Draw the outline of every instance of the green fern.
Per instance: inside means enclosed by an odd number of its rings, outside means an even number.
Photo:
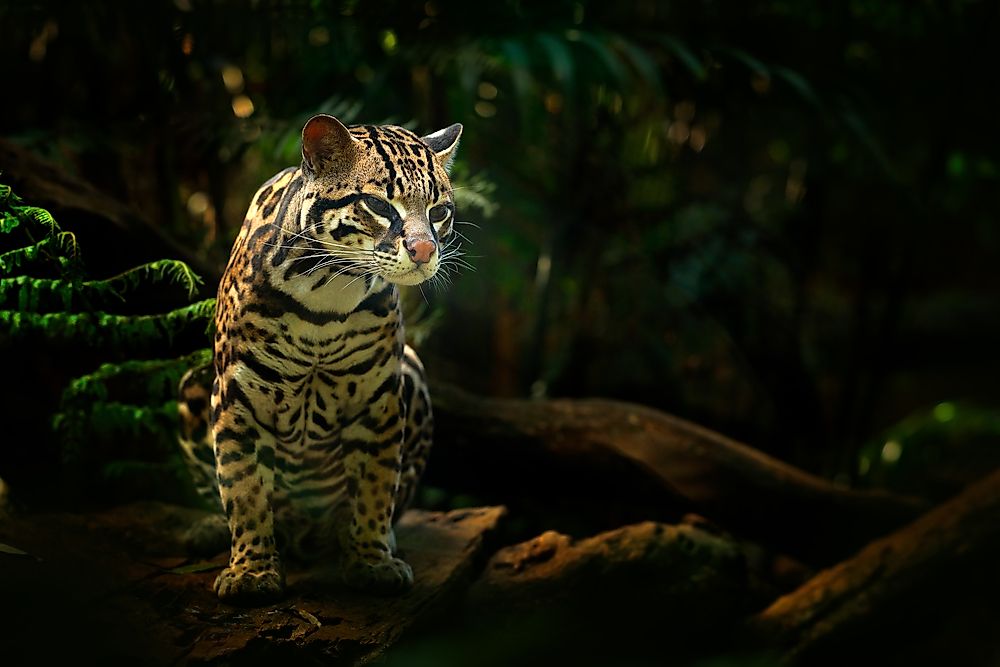
[[[202,348],[174,359],[142,359],[171,349],[182,333],[202,334],[210,329],[215,309],[215,299],[203,300],[160,313],[140,315],[116,312],[137,289],[162,285],[179,285],[188,301],[196,295],[203,281],[183,262],[167,259],[147,263],[105,279],[85,279],[76,236],[62,230],[47,210],[25,205],[9,186],[0,184],[0,231],[25,245],[0,254],[0,342],[10,348],[33,342],[66,349],[87,349],[88,354],[126,360],[100,365],[95,372],[71,380],[62,395],[58,412],[50,419],[65,460],[73,462],[75,471],[83,476],[143,469],[142,461],[175,468],[176,390],[179,380],[190,367],[208,362],[212,352]]]
[[[31,263],[45,261],[55,263],[62,272],[68,271],[76,260],[77,256],[77,248],[75,235],[70,232],[58,232],[32,245],[0,253],[0,276],[10,274],[15,270],[27,268]]]
[[[172,399],[182,376],[188,369],[211,362],[211,350],[206,348],[175,359],[129,360],[117,364],[107,363],[102,365],[94,372],[74,379],[64,390],[61,401],[61,409],[107,400],[116,396],[128,396],[132,402],[139,401],[155,404]]]
[[[175,260],[160,260],[140,266],[108,279],[87,281],[37,278],[25,275],[8,278],[0,278],[0,307],[9,307],[16,303],[17,309],[24,312],[43,312],[55,307],[64,311],[91,310],[104,307],[115,301],[124,301],[126,293],[139,287],[167,283],[179,284],[185,289],[189,298],[194,296],[202,281],[185,263]],[[58,236],[46,240],[56,240]]]
[[[210,326],[215,307],[215,299],[207,299],[163,314],[130,316],[99,312],[70,313],[66,312],[44,313],[16,310],[0,310],[0,334],[15,342],[32,338],[40,338],[53,343],[72,343],[108,349],[123,348],[137,350],[154,350],[157,346],[170,344],[179,333],[196,324]]]
[[[9,233],[19,227],[31,231],[43,231],[46,236],[55,235],[61,231],[59,226],[47,210],[22,204],[22,200],[6,184],[0,184],[0,232]]]
[[[193,298],[196,294],[198,289],[203,283],[202,279],[192,271],[186,263],[178,260],[160,260],[136,267],[114,277],[101,281],[95,281],[84,284],[96,286],[100,284],[102,288],[108,288],[119,296],[144,284],[151,284],[174,283],[186,288],[189,298]]]

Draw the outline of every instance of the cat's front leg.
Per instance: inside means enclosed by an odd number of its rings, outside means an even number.
[[[400,480],[404,422],[399,369],[394,369],[378,384],[383,390],[373,395],[359,415],[342,429],[341,440],[344,454],[349,513],[339,531],[344,553],[344,582],[351,587],[394,593],[409,588],[413,582],[413,574],[409,564],[394,555],[395,546],[392,528],[395,499]]]
[[[215,580],[215,591],[222,600],[245,602],[262,602],[279,597],[285,590],[284,576],[274,538],[274,520],[271,502],[273,497],[275,442],[268,430],[256,422],[254,412],[244,391],[232,381],[220,388],[217,380],[212,397],[213,414],[217,415],[212,424],[220,496],[227,516],[231,538],[230,564]]]

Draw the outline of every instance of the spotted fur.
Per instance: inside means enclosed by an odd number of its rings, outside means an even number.
[[[303,164],[280,172],[261,187],[253,198],[218,291],[213,367],[189,371],[181,384],[182,448],[201,491],[224,509],[230,536],[230,563],[214,584],[220,598],[262,600],[280,595],[285,585],[279,551],[307,551],[309,544],[338,543],[345,582],[355,587],[397,590],[412,585],[412,569],[395,554],[392,526],[412,498],[431,444],[432,412],[423,367],[413,350],[405,345],[397,285],[415,285],[432,278],[447,256],[447,242],[453,226],[454,206],[447,171],[462,131],[459,124],[422,138],[399,126],[358,126],[347,128],[331,116],[316,116],[303,127]]]

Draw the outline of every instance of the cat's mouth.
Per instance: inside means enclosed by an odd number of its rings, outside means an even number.
[[[437,266],[424,265],[416,266],[408,270],[393,274],[382,273],[384,279],[395,284],[406,286],[412,286],[417,285],[431,279],[436,272]]]

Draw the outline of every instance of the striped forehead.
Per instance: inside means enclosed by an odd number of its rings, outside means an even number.
[[[355,126],[349,129],[353,137],[361,142],[374,158],[374,163],[380,166],[373,175],[372,183],[385,189],[387,198],[405,201],[419,197],[426,201],[436,201],[449,186],[444,173],[430,148],[415,134],[404,128],[395,126]]]

